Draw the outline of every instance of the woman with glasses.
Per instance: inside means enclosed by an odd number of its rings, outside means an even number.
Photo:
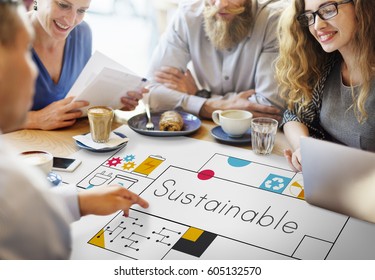
[[[280,53],[277,63],[277,75],[280,85],[281,95],[287,100],[289,109],[285,112],[282,124],[284,132],[290,143],[293,150],[286,150],[284,154],[295,171],[302,171],[302,162],[299,143],[300,136],[310,136],[344,144],[349,146],[371,151],[375,151],[375,29],[375,12],[372,1],[364,0],[348,0],[338,1],[316,0],[293,0],[291,4],[281,17],[279,27]]]
[[[32,109],[28,114],[26,124],[21,128],[49,130],[70,126],[74,124],[77,118],[81,117],[82,113],[79,109],[88,105],[86,101],[80,101],[72,102],[73,97],[65,98],[89,59],[92,53],[92,34],[89,26],[84,20],[84,16],[89,8],[91,0],[38,0],[34,2],[34,9],[28,13],[30,19],[35,32],[35,38],[32,51],[33,59],[38,66],[39,74],[36,85],[36,92],[34,97]],[[133,110],[138,104],[138,100],[142,98],[142,92],[135,91],[130,92],[121,100],[124,106],[123,110]]]

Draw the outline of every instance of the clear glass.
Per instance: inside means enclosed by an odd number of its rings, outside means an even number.
[[[89,108],[87,112],[90,126],[90,130],[91,136],[93,141],[97,143],[104,143],[108,142],[112,126],[112,123],[114,115],[114,112],[111,107],[99,106]]]
[[[270,118],[254,118],[251,122],[251,134],[252,148],[255,153],[261,155],[266,155],[271,154],[274,146],[278,125],[278,121],[274,119]]]

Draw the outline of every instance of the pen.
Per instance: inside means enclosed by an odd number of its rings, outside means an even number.
[[[147,88],[146,87],[148,83],[146,82],[148,82],[147,78],[142,78],[138,87],[137,88],[138,92],[139,91],[143,88]]]

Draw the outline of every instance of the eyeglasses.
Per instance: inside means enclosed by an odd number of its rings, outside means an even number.
[[[334,17],[338,14],[338,6],[340,5],[349,3],[353,1],[354,0],[342,0],[344,1],[326,3],[326,4],[322,5],[317,11],[313,12],[306,12],[298,16],[297,19],[302,26],[310,26],[314,24],[315,22],[316,15],[318,15],[322,20],[326,20],[330,19]]]

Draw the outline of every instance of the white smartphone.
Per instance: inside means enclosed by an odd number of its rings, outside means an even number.
[[[57,157],[53,157],[53,165],[52,170],[70,172],[72,172],[81,164],[81,160],[77,159],[69,158]]]

